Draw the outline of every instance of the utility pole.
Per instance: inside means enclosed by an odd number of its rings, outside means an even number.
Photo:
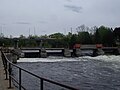
[[[64,33],[66,36],[66,29],[64,27]]]
[[[34,28],[34,37],[36,35],[35,26]]]
[[[0,37],[4,37],[3,31],[3,27],[2,26],[0,27],[1,29]]]
[[[71,28],[71,35],[72,33],[72,26]]]
[[[29,29],[29,38],[30,36],[30,27]]]

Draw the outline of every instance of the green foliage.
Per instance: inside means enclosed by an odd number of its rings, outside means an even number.
[[[114,40],[116,44],[116,45],[120,46],[120,26],[119,28],[115,28],[115,30],[113,32]]]
[[[78,38],[81,44],[91,44],[92,42],[92,40],[89,33],[84,31],[82,32],[78,32]]]
[[[77,35],[75,34],[73,34],[70,39],[70,44],[69,42],[70,46],[70,47],[77,43]]]
[[[63,38],[65,36],[61,33],[57,33],[49,35],[50,38],[54,38],[59,39]]]
[[[105,46],[112,46],[114,43],[113,31],[109,28],[102,26],[100,27],[96,30],[95,36],[96,42],[97,43],[101,43]]]
[[[96,26],[91,28],[90,30],[90,28],[85,26],[86,25],[82,25],[76,28],[77,32],[77,34],[73,34],[70,32],[69,31],[67,35],[65,35],[61,33],[55,33],[48,36],[49,35],[43,35],[39,36],[35,35],[34,36],[30,35],[31,36],[26,37],[22,35],[20,35],[18,39],[19,39],[19,47],[40,47],[40,40],[38,39],[42,39],[43,41],[43,47],[50,48],[50,47],[53,48],[72,48],[75,44],[79,43],[80,44],[103,44],[105,46],[111,46],[120,45],[120,28],[115,28],[115,30],[113,30],[110,28],[104,26],[96,27]],[[13,47],[14,45],[14,39],[10,38],[0,37],[0,46]],[[3,34],[2,36],[4,36]],[[50,40],[47,40],[48,39]]]

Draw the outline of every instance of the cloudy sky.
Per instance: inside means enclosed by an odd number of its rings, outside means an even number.
[[[22,34],[26,36],[27,36],[30,34],[34,35],[34,34],[38,35],[51,34],[57,32],[65,33],[65,34],[70,31],[71,26],[73,30],[73,32],[76,32],[76,28],[81,25],[84,24],[87,26],[91,27],[94,26],[100,26],[102,25],[114,28],[120,26],[120,0],[0,0],[0,33],[2,32],[6,36],[10,36],[10,35],[14,36],[18,36]]]

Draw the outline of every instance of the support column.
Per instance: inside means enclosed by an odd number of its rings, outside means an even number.
[[[46,58],[47,57],[47,53],[45,49],[46,48],[41,48],[40,55],[41,58]]]
[[[67,57],[71,57],[71,53],[69,49],[64,49],[64,56]]]
[[[47,56],[47,53],[45,48],[43,46],[43,40],[38,40],[35,42],[37,42],[39,49],[39,57],[44,58],[48,57]]]
[[[82,52],[80,48],[76,48],[75,50],[75,54],[78,58],[79,57],[83,54],[80,53]]]

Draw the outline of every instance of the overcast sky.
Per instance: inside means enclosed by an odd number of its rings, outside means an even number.
[[[27,36],[30,34],[34,35],[34,34],[38,35],[51,34],[57,32],[65,33],[69,32],[71,27],[73,28],[73,32],[76,32],[76,28],[81,25],[84,24],[87,26],[91,27],[94,26],[98,26],[98,27],[102,25],[114,28],[120,26],[120,0],[0,0],[0,33],[2,32],[6,36],[10,36],[10,35],[14,36],[18,36],[22,34],[26,36]]]

